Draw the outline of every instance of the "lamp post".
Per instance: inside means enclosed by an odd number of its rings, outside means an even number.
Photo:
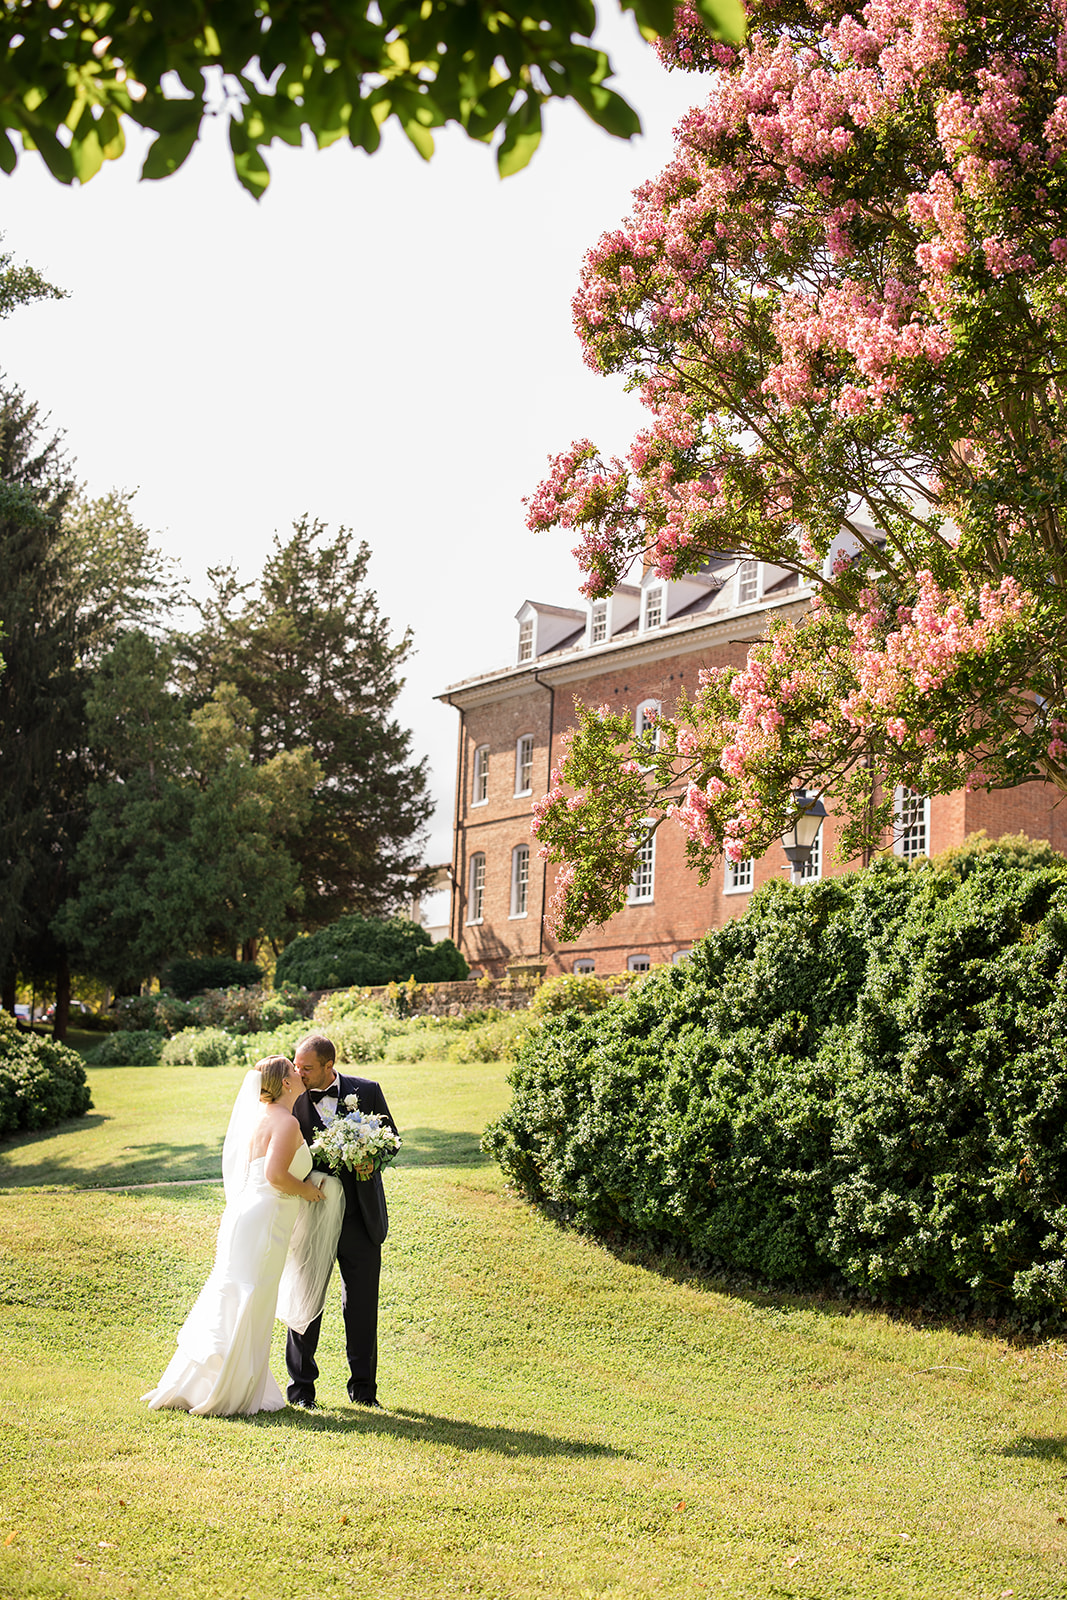
[[[791,866],[792,882],[800,882],[800,870],[809,863],[817,836],[827,813],[822,801],[804,789],[797,789],[792,796],[795,812],[792,826],[782,837],[783,850]]]

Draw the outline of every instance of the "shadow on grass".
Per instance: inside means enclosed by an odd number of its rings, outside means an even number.
[[[482,1152],[480,1146],[480,1133],[466,1130],[456,1131],[421,1127],[412,1129],[401,1129],[404,1144],[397,1164],[422,1167],[441,1166],[480,1166],[489,1164],[491,1158]]]
[[[436,1444],[468,1451],[490,1451],[506,1457],[631,1458],[629,1452],[580,1439],[571,1439],[520,1429],[487,1426],[402,1408],[384,1413],[355,1407],[337,1410],[326,1408],[310,1412],[294,1409],[228,1419],[238,1425],[357,1435],[377,1434],[416,1443]]]
[[[576,1228],[553,1206],[539,1208],[556,1226],[587,1238],[625,1265],[636,1266],[674,1284],[745,1303],[756,1318],[786,1330],[792,1317],[802,1313],[837,1321],[859,1314],[875,1314],[916,1329],[937,1329],[1024,1347],[1051,1336],[1062,1338],[1067,1332],[1067,1316],[1055,1318],[1049,1307],[1043,1308],[1037,1323],[1010,1309],[933,1291],[918,1290],[912,1300],[877,1299],[852,1289],[843,1279],[831,1275],[822,1283],[776,1285],[759,1280],[755,1274],[691,1255],[675,1241],[613,1233],[597,1234]]]
[[[1021,1435],[1011,1445],[998,1452],[1003,1456],[1011,1458],[1053,1461],[1067,1461],[1067,1437],[1060,1435],[1047,1436],[1035,1435]]]
[[[120,1161],[79,1165],[53,1155],[37,1164],[20,1163],[18,1167],[5,1166],[0,1154],[0,1187],[17,1188],[51,1185],[73,1186],[84,1189],[114,1188],[118,1186],[220,1177],[221,1141],[180,1146],[166,1143],[148,1143],[131,1146]],[[111,1119],[89,1115],[69,1124],[72,1129]],[[40,1132],[36,1139],[51,1139],[64,1128],[63,1124]],[[32,1135],[19,1138],[19,1147],[23,1150],[36,1140]]]

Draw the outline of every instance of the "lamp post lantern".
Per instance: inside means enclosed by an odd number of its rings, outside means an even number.
[[[794,818],[792,826],[782,837],[783,850],[791,866],[793,882],[800,882],[800,870],[810,862],[813,847],[827,813],[821,800],[804,789],[793,791]]]

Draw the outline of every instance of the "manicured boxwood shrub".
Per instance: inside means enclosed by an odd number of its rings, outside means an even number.
[[[329,989],[381,985],[414,977],[419,982],[452,981],[467,978],[470,969],[451,939],[434,944],[425,929],[405,918],[372,919],[352,914],[287,946],[277,961],[275,983],[301,986],[308,989]]]
[[[755,896],[746,915],[700,941],[687,965],[658,970],[629,995],[592,1014],[551,1015],[527,1038],[512,1076],[514,1103],[485,1136],[511,1181],[533,1199],[552,1202],[585,1226],[678,1241],[704,1258],[778,1284],[842,1278],[855,1288],[891,1299],[936,1294],[1028,1309],[1067,1305],[1067,875],[1061,860],[1031,870],[1032,854],[983,846],[937,869],[883,861],[869,871],[798,888],[773,883]]]
[[[92,1105],[84,1068],[77,1053],[63,1045],[21,1030],[10,1015],[0,1012],[0,1136],[51,1126],[65,1119],[83,1115]]]

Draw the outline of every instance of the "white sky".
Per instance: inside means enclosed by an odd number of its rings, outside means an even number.
[[[500,183],[490,150],[454,133],[440,136],[433,161],[424,165],[392,122],[373,158],[339,144],[324,152],[273,147],[271,187],[258,205],[235,183],[226,147],[215,137],[173,179],[139,185],[133,152],[78,190],[57,185],[32,156],[0,188],[4,245],[70,292],[70,299],[21,309],[0,327],[0,364],[62,431],[91,492],[136,487],[135,512],[201,593],[207,565],[231,560],[247,579],[257,575],[272,536],[304,512],[366,538],[374,551],[370,575],[385,616],[414,630],[416,647],[398,709],[420,755],[429,755],[437,808],[427,859],[446,860],[450,850],[457,714],[431,698],[448,684],[514,660],[517,609],[525,598],[575,605],[579,578],[566,535],[529,535],[521,499],[541,480],[548,456],[582,435],[621,453],[642,419],[637,399],[585,367],[571,326],[570,303],[584,251],[627,214],[632,188],[659,170],[670,154],[670,129],[701,90],[699,79],[664,72],[629,20],[615,16],[605,34],[619,88],[640,111],[646,134],[628,144],[600,133],[574,106],[551,105],[542,147],[527,170]]]

